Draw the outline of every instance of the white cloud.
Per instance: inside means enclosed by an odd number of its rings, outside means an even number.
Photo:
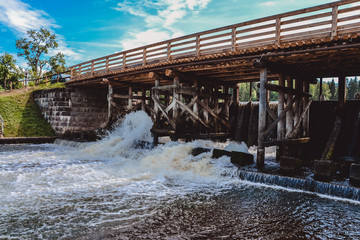
[[[130,37],[127,39],[121,41],[123,48],[127,50],[130,49],[145,45],[149,43],[152,43],[162,41],[168,39],[172,38],[171,37],[168,32],[155,30],[156,29],[149,29],[149,30],[142,32],[133,32],[129,33]]]
[[[260,6],[274,6],[278,4],[278,2],[276,1],[269,1],[261,3],[257,4]]]
[[[129,37],[123,40],[122,43],[124,49],[132,48],[147,44],[169,39],[169,38],[183,35],[183,32],[175,27],[173,26],[190,14],[198,14],[200,10],[204,9],[211,0],[151,0],[129,1],[125,0],[117,5],[114,9],[118,11],[130,13],[132,15],[143,18],[145,23],[144,29],[137,29],[128,33]]]
[[[24,36],[28,30],[36,30],[42,28],[46,28],[53,32],[55,28],[60,28],[51,17],[44,11],[32,8],[31,6],[19,0],[0,0],[0,22],[2,23],[10,29],[15,32],[15,34],[20,36]],[[61,52],[65,55],[68,60],[76,61],[81,59],[81,55],[69,47],[65,40],[63,36],[57,35],[58,49],[52,49],[49,51],[49,55],[55,54]]]
[[[50,18],[46,12],[40,10],[34,9],[29,5],[18,0],[0,0],[0,21],[5,25],[12,29],[24,34],[31,29],[38,29],[42,27],[47,28],[51,28],[58,27],[53,19]]]

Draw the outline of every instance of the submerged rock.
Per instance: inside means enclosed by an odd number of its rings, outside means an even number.
[[[350,172],[349,176],[350,182],[353,186],[360,187],[360,164],[356,164],[355,163],[351,164],[350,168]]]
[[[236,164],[242,166],[250,165],[254,163],[254,156],[251,154],[242,152],[232,151],[231,154],[231,163]]]
[[[319,180],[325,181],[329,181],[334,178],[335,175],[337,170],[337,164],[329,160],[315,160],[314,163],[314,168],[315,172],[314,175],[314,179]]]
[[[280,169],[282,172],[289,173],[293,173],[296,171],[301,170],[302,166],[302,162],[300,159],[292,157],[281,156],[280,159]]]
[[[212,150],[208,148],[197,147],[193,149],[192,150],[190,154],[194,156],[196,156],[206,152],[210,152]]]

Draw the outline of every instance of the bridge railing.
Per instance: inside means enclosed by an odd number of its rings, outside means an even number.
[[[263,46],[318,38],[331,37],[335,37],[342,34],[356,32],[360,32],[360,0],[344,0],[331,3],[262,18],[202,32],[172,39],[117,53],[78,64],[71,67],[71,80],[76,80],[95,77],[101,75],[156,63],[191,57],[198,57],[210,54],[229,52]]]

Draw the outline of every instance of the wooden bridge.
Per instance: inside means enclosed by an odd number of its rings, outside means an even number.
[[[345,76],[360,76],[360,0],[344,0],[254,20],[180,37],[91,60],[71,67],[71,81],[66,84],[70,87],[108,87],[108,111],[110,119],[116,110],[124,112],[140,109],[147,111],[155,122],[154,133],[172,132],[174,136],[179,137],[189,134],[227,134],[230,130],[229,120],[230,114],[230,105],[238,100],[238,83],[247,82],[260,82],[258,138],[258,156],[257,163],[260,168],[264,163],[264,146],[273,145],[285,140],[302,139],[308,136],[308,110],[311,103],[311,96],[309,92],[309,83],[316,83],[316,78],[329,77],[339,77],[339,100],[340,106],[345,100]],[[279,91],[278,107],[277,114],[268,107],[268,91]],[[268,134],[277,128],[277,139],[269,139]],[[267,123],[267,114],[273,121]]]

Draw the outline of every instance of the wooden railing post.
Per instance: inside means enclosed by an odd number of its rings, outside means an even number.
[[[143,50],[143,66],[147,65],[146,64],[146,58],[147,50],[145,47]]]
[[[335,37],[337,34],[337,30],[338,14],[338,7],[336,4],[332,9],[332,26],[331,37]]]
[[[170,40],[167,44],[167,61],[171,61],[171,43]]]
[[[109,57],[107,57],[106,60],[106,73],[110,72],[109,71]]]
[[[197,35],[196,38],[196,56],[199,57],[200,55],[200,35]]]
[[[336,4],[333,8],[331,16],[332,16],[331,31],[331,37],[335,37],[337,34],[337,29],[338,13],[338,7]]]
[[[232,28],[232,30],[231,43],[232,49],[231,49],[234,53],[236,50],[236,28]]]
[[[94,72],[94,61],[92,61],[91,66],[91,78],[93,76]]]
[[[74,73],[73,70],[74,72],[74,67],[71,67],[70,74],[70,78],[72,81],[74,77]]]
[[[276,38],[275,43],[276,45],[280,45],[281,33],[281,18],[276,18],[276,25],[275,40]]]
[[[82,69],[82,65],[79,65],[79,77],[81,77],[81,76],[82,72],[81,74]]]
[[[123,55],[123,70],[125,70],[126,66],[126,51]]]

